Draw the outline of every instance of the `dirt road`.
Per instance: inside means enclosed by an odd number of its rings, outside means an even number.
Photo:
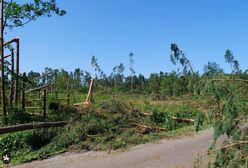
[[[199,133],[198,135],[191,136],[180,139],[174,140],[163,140],[157,143],[150,143],[134,147],[124,152],[115,152],[111,154],[107,154],[106,152],[96,152],[66,153],[46,160],[40,161],[35,161],[31,163],[24,164],[13,167],[16,168],[192,168],[194,159],[198,153],[201,154],[206,153],[207,149],[211,145],[213,132],[211,130],[207,130]]]

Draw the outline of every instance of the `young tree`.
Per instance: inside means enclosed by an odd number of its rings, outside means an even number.
[[[159,96],[160,94],[160,79],[158,74],[156,73],[152,73],[150,76],[149,81],[148,79],[149,85],[149,87],[152,93],[156,94],[156,96]]]
[[[112,77],[114,81],[115,85],[121,85],[123,82],[124,75],[123,73],[125,69],[124,65],[122,63],[120,64],[119,65],[114,67],[113,69],[112,76],[114,77]]]
[[[219,67],[221,66],[214,62],[208,62],[208,64],[206,65],[204,65],[204,74],[202,75],[211,76],[212,76],[224,73],[223,69]]]
[[[39,72],[30,71],[27,76],[28,77],[28,81],[30,81],[30,87],[34,88],[39,86],[40,84],[40,79],[39,81],[40,76],[41,76]]]
[[[82,83],[81,78],[81,73],[82,71],[78,68],[76,69],[75,70],[73,76],[74,86],[77,90],[78,89],[81,87],[81,81]]]

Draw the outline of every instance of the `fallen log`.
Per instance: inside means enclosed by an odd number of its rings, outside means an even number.
[[[30,89],[24,92],[27,93],[34,92],[35,91],[39,91],[48,87],[52,85],[54,83],[52,83],[42,86],[32,89]]]
[[[147,116],[153,116],[151,115],[153,114],[144,112],[139,114],[142,114],[140,115]]]
[[[58,122],[48,122],[32,123],[24,124],[9,126],[5,127],[1,127],[0,130],[0,134],[10,133],[15,132],[27,130],[36,129],[44,128],[59,127],[63,127],[65,126],[67,122],[65,121],[60,121]]]
[[[195,122],[195,120],[190,118],[182,118],[174,117],[172,116],[171,118],[176,121],[179,122],[186,122],[190,123],[191,122]],[[148,116],[152,116],[152,114],[148,113],[141,113],[141,115]]]
[[[26,107],[26,109],[40,109],[40,107]]]
[[[195,120],[194,119],[180,118],[175,117],[171,117],[172,119],[178,122],[186,122],[190,123],[191,122],[195,122]]]
[[[163,131],[167,131],[167,129],[165,128],[156,127],[148,125],[142,124],[133,124],[137,127],[151,130]]]

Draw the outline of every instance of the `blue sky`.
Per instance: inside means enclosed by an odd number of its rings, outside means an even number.
[[[142,73],[147,75],[153,72],[165,71],[168,72],[178,69],[170,61],[169,57],[170,53],[170,43],[174,42],[178,44],[192,62],[193,66],[196,70],[202,71],[204,65],[209,61],[214,61],[221,65],[226,71],[230,71],[229,65],[225,63],[224,58],[225,49],[231,49],[241,65],[242,69],[248,69],[248,52],[247,48],[248,40],[248,1],[244,0],[133,0],[57,0],[60,7],[67,11],[67,15],[63,17],[56,16],[49,18],[41,18],[33,22],[22,28],[14,29],[8,33],[8,38],[18,36],[21,38],[21,71],[42,71],[44,67],[59,68],[63,68],[67,70],[72,70],[78,67],[85,70],[89,70],[90,59],[92,55],[96,56],[101,67],[108,75],[112,70],[112,68],[122,62],[126,68],[126,74],[129,74],[128,65],[128,56],[130,52],[134,53],[135,68],[137,73]]]

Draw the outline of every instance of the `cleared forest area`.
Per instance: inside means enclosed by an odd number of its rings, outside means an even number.
[[[53,15],[63,16],[67,13],[59,8],[55,0],[42,1],[36,0],[31,3],[18,3],[14,1],[1,0],[1,39],[0,43],[1,53],[1,82],[0,145],[0,154],[3,156],[1,166],[9,163],[14,164],[29,162],[34,160],[43,159],[73,150],[104,151],[110,154],[114,151],[126,149],[132,146],[164,139],[171,139],[193,134],[203,129],[213,127],[214,131],[213,143],[206,154],[210,159],[208,165],[215,168],[232,167],[248,167],[248,157],[247,152],[248,144],[247,127],[244,126],[247,121],[247,98],[248,70],[242,70],[237,59],[230,49],[223,51],[223,59],[232,69],[230,73],[225,72],[218,64],[212,61],[205,64],[202,74],[191,65],[194,60],[190,60],[181,48],[174,42],[169,47],[171,53],[167,58],[178,69],[177,71],[152,73],[150,75],[136,74],[135,67],[135,52],[127,53],[128,69],[122,62],[113,68],[110,74],[104,73],[95,55],[91,57],[90,65],[92,72],[77,68],[73,71],[67,71],[63,69],[55,69],[46,67],[43,72],[26,72],[20,69],[20,58],[25,56],[20,54],[20,47],[22,43],[20,38],[14,38],[9,41],[5,39],[6,29],[21,27],[43,16],[49,17]],[[221,145],[215,145],[221,135],[227,135],[231,141],[226,141]],[[202,156],[199,157],[194,167],[201,166]]]

